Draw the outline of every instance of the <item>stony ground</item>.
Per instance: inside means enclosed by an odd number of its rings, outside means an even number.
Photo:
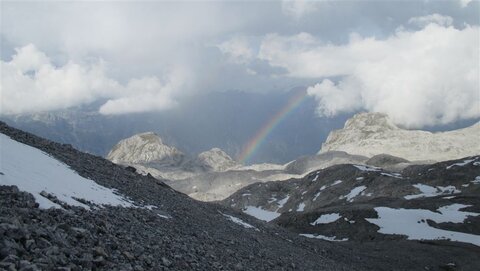
[[[264,223],[233,209],[216,204],[199,202],[173,190],[160,181],[150,176],[142,176],[99,157],[79,152],[67,145],[57,144],[17,130],[0,123],[0,131],[16,140],[43,150],[65,163],[84,177],[90,178],[101,185],[116,189],[137,204],[137,208],[95,207],[90,211],[80,208],[66,206],[62,209],[38,209],[32,196],[12,186],[0,186],[0,270],[448,270],[453,267],[462,270],[476,270],[471,266],[478,266],[470,251],[460,246],[440,246],[436,243],[423,244],[415,241],[398,241],[394,244],[384,241],[366,244],[353,242],[339,243],[307,239],[276,225]],[[232,215],[255,228],[246,228],[231,221],[224,215]]]

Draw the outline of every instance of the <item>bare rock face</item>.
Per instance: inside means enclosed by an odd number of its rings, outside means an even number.
[[[164,144],[161,138],[153,132],[148,132],[146,133],[138,134],[126,139],[122,140],[114,146],[107,156],[107,159],[118,164],[142,164],[155,163],[167,160],[175,160],[184,155],[181,152],[175,148]]]
[[[319,152],[319,154],[331,151],[344,151],[350,154],[359,155],[370,157],[380,154],[388,154],[406,159],[412,161],[426,160],[441,161],[475,155],[480,153],[480,146],[478,142],[480,138],[480,122],[475,125],[462,129],[444,132],[432,133],[427,131],[402,129],[396,126],[387,115],[379,113],[361,113],[356,115],[347,121],[343,129],[338,130],[331,132],[326,141]]]
[[[219,148],[213,148],[210,150],[206,151],[199,154],[197,158],[197,162],[205,167],[210,170],[217,171],[224,171],[228,169],[236,166],[237,164],[229,155]]]

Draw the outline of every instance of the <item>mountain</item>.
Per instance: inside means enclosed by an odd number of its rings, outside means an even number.
[[[460,158],[473,155],[480,153],[480,144],[478,144],[480,136],[480,122],[466,128],[444,132],[431,133],[433,132],[417,130],[407,130],[397,127],[387,115],[379,113],[360,113],[347,120],[343,129],[332,131],[322,145],[319,154],[331,151],[344,151],[350,154],[359,155],[370,157],[380,154],[387,154],[413,161],[441,161]]]
[[[175,147],[184,153],[195,155],[209,149],[218,147],[234,158],[239,155],[244,147],[261,128],[294,97],[298,96],[298,88],[290,91],[275,91],[275,95],[268,93],[233,91],[200,93],[180,99],[178,106],[167,111],[120,115],[103,115],[98,112],[98,108],[107,101],[101,101],[87,105],[49,112],[41,112],[33,114],[13,115],[1,115],[0,119],[9,125],[61,143],[70,144],[77,149],[97,155],[106,157],[108,153],[119,140],[147,131],[152,131],[161,136],[165,144]],[[248,163],[266,162],[283,164],[301,155],[314,155],[331,130],[340,128],[349,116],[320,119],[315,114],[316,103],[313,98],[307,98],[281,122],[269,136],[269,140],[259,147]]]
[[[148,132],[144,133],[141,133],[120,141],[113,148],[107,155],[107,159],[115,163],[120,164],[159,164],[167,162],[170,164],[175,164],[182,160],[183,154],[175,148],[164,144],[161,138],[153,132]]]
[[[11,270],[225,270],[255,270],[288,269],[314,270],[321,268],[327,270],[343,270],[354,266],[345,260],[350,253],[338,247],[340,256],[331,257],[328,253],[314,251],[331,250],[330,244],[314,243],[279,228],[270,226],[220,205],[197,202],[171,189],[163,183],[151,177],[137,174],[102,158],[79,152],[68,145],[58,144],[11,128],[0,122],[2,164],[0,163],[0,269]],[[353,269],[367,270],[369,265],[361,264]]]
[[[173,190],[160,180],[133,172],[129,169],[99,157],[77,151],[69,145],[56,143],[10,127],[0,122],[0,152],[1,156],[0,173],[0,269],[11,270],[426,270],[454,269],[473,270],[479,266],[478,251],[468,246],[453,245],[448,246],[405,240],[375,240],[371,242],[332,242],[300,236],[275,225],[268,224],[227,207],[216,204],[199,202]],[[461,165],[449,165],[454,169],[469,164],[465,162]]]
[[[442,162],[429,165],[415,165],[407,167],[400,173],[392,172],[376,167],[352,164],[338,165],[312,172],[303,178],[277,182],[257,183],[243,188],[222,202],[225,206],[229,206],[258,218],[284,227],[305,237],[333,241],[355,241],[367,244],[381,240],[390,240],[393,244],[398,240],[428,240],[428,244],[450,247],[465,247],[472,252],[479,253],[480,246],[480,155]],[[463,263],[454,262],[461,269]]]
[[[369,159],[367,157],[350,155],[344,152],[331,152],[314,156],[305,156],[284,165],[268,164],[257,164],[244,166],[236,162],[221,149],[216,148],[200,153],[196,158],[183,154],[175,148],[164,144],[161,138],[155,134],[150,132],[138,134],[126,139],[119,141],[109,153],[107,159],[117,164],[134,167],[139,173],[150,175],[165,182],[173,188],[198,200],[207,201],[213,201],[222,200],[243,187],[257,182],[278,181],[302,177],[310,171],[327,167],[331,165],[351,162],[364,163]]]
[[[286,164],[285,171],[292,174],[299,174],[308,173],[314,170],[325,168],[333,165],[351,163],[364,164],[369,158],[364,156],[356,155],[351,155],[345,152],[339,151],[332,151],[330,152],[323,153],[313,156],[302,156],[291,162]]]
[[[238,165],[236,161],[235,161],[227,154],[219,148],[213,148],[209,150],[204,152],[203,152],[198,155],[196,160],[199,165],[203,165],[206,168],[211,171],[224,171]]]

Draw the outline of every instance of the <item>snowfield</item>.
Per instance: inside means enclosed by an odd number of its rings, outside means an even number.
[[[338,213],[332,213],[330,214],[325,214],[321,215],[318,219],[311,223],[310,224],[314,226],[318,224],[326,224],[334,222],[341,218],[340,214]]]
[[[124,197],[118,194],[114,189],[110,189],[99,185],[93,181],[82,177],[63,163],[51,157],[47,154],[37,149],[13,140],[4,134],[0,134],[0,185],[16,185],[20,190],[31,193],[34,197],[40,208],[61,208],[61,206],[51,201],[47,198],[41,195],[42,191],[55,196],[61,201],[69,205],[80,206],[89,209],[89,206],[78,201],[75,198],[86,200],[99,205],[110,205],[128,207],[134,206],[131,202]]]
[[[440,186],[434,187],[427,185],[419,183],[414,185],[413,186],[422,192],[420,194],[408,195],[404,196],[405,199],[408,200],[425,197],[433,197],[441,195],[447,195],[461,193],[461,191],[457,190],[455,186],[445,186],[447,187]]]
[[[280,213],[271,211],[265,210],[259,207],[249,206],[247,206],[243,211],[243,212],[256,218],[268,222],[272,220],[273,220],[281,215]]]
[[[455,223],[463,223],[468,216],[476,216],[480,215],[478,213],[459,211],[463,208],[468,207],[468,205],[458,204],[454,204],[437,208],[438,213],[422,209],[396,209],[385,207],[378,207],[374,209],[378,214],[378,218],[371,218],[365,220],[380,227],[379,233],[388,234],[393,234],[406,235],[409,240],[430,240],[447,239],[454,241],[469,243],[480,246],[480,235],[471,234],[440,229],[432,227],[427,223],[427,220],[432,220],[438,223],[450,222]]]

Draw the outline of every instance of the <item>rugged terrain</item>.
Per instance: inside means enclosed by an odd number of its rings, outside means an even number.
[[[379,113],[361,113],[356,115],[347,121],[343,129],[333,131],[329,135],[325,143],[323,143],[319,153],[323,153],[331,151],[344,151],[350,154],[361,155],[369,157],[380,154],[388,154],[406,159],[412,161],[442,161],[461,158],[468,156],[476,155],[480,153],[480,145],[478,144],[480,137],[480,122],[466,128],[444,132],[431,133],[427,131],[415,130],[407,130],[397,127],[387,115]]]
[[[232,207],[258,218],[284,227],[306,237],[334,241],[357,242],[366,243],[390,240],[393,244],[400,240],[427,240],[439,246],[456,246],[468,248],[472,253],[478,253],[480,247],[480,156],[473,156],[457,160],[447,161],[429,165],[417,165],[409,166],[399,173],[389,171],[378,167],[350,164],[333,166],[326,169],[315,171],[302,178],[279,182],[258,183],[245,187],[223,201],[224,205]]]
[[[267,164],[257,164],[246,166],[239,164],[218,147],[201,153],[195,157],[191,157],[164,143],[160,136],[151,132],[134,135],[117,143],[109,153],[107,159],[117,164],[134,167],[139,173],[148,174],[167,183],[173,188],[199,200],[206,201],[222,200],[244,186],[258,182],[285,180],[294,177],[301,177],[312,170],[322,168],[341,163],[365,163],[368,159],[367,157],[350,155],[344,152],[331,152],[314,156],[304,156],[285,165]]]
[[[463,129],[440,133],[433,133],[426,131],[411,131],[398,128],[386,115],[377,113],[363,113],[356,115],[347,121],[344,129],[332,132],[317,155],[303,156],[283,165],[269,164],[258,164],[244,166],[236,162],[221,149],[216,148],[203,152],[196,157],[190,157],[165,144],[159,136],[152,133],[139,134],[120,141],[106,157],[113,162],[134,167],[142,174],[149,174],[168,183],[171,187],[196,199],[204,201],[215,201],[224,199],[243,187],[257,182],[280,181],[296,178],[301,178],[312,171],[340,164],[357,164],[377,166],[395,172],[399,172],[409,165],[434,163],[433,162],[459,158],[480,153],[477,142],[480,135],[479,124]],[[149,160],[144,159],[148,156]]]
[[[91,180],[102,188],[93,188],[104,192],[112,190],[127,206],[116,206],[95,203],[98,199],[85,200],[78,196],[70,196],[71,204],[62,201],[67,195],[55,192],[57,188],[46,185],[41,192],[26,193],[8,184],[12,180],[23,186],[32,182],[27,178],[23,183],[9,175],[13,172],[22,176],[27,173],[37,177],[36,181],[47,184],[53,180],[41,178],[53,172],[32,171],[30,164],[14,163],[1,163],[0,188],[0,257],[0,268],[10,270],[174,270],[184,269],[205,270],[423,270],[438,270],[447,268],[472,271],[478,264],[478,249],[460,246],[442,246],[414,241],[395,241],[395,247],[388,239],[365,243],[351,242],[335,243],[303,237],[271,224],[267,224],[232,209],[215,204],[199,202],[171,189],[162,182],[150,176],[139,175],[129,168],[116,165],[102,158],[79,152],[68,145],[58,144],[12,128],[0,122],[0,132],[12,139],[3,139],[1,146],[20,144],[27,149],[33,147],[34,155],[58,161],[49,166],[67,168],[84,180]],[[43,209],[39,203],[39,198],[46,202],[58,208]],[[2,161],[8,160],[2,148]],[[64,191],[72,191],[63,186]]]

